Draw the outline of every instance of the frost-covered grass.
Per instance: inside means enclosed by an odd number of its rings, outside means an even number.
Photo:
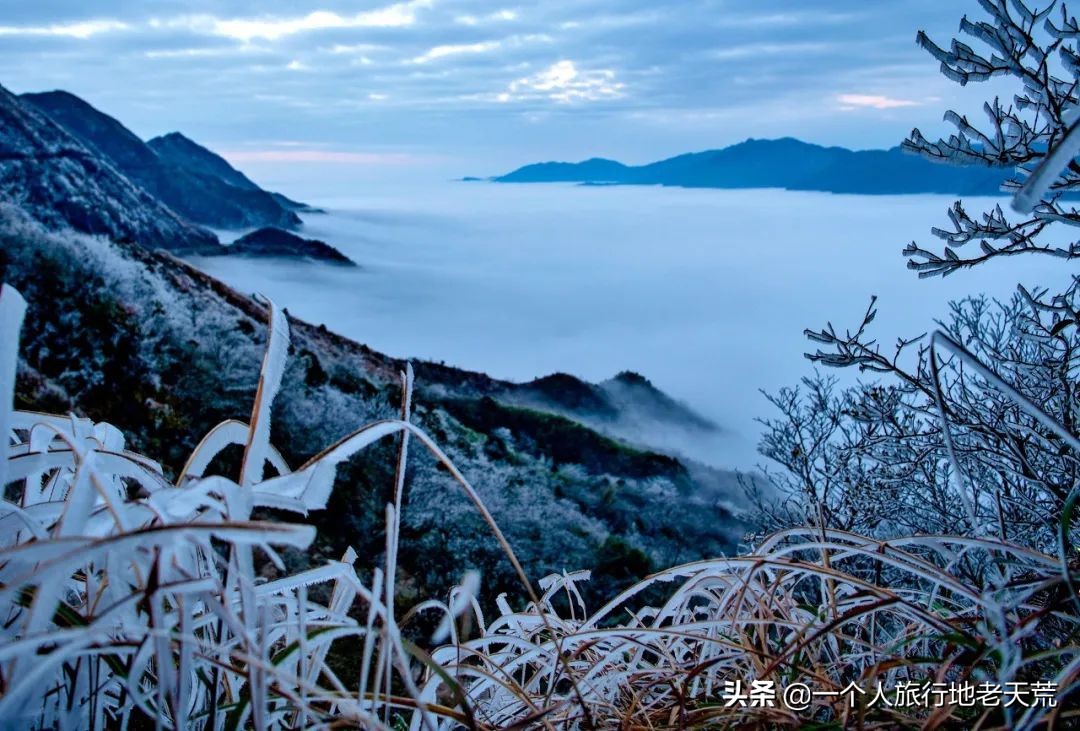
[[[746,556],[697,562],[656,573],[590,614],[578,591],[588,572],[556,574],[532,583],[473,487],[427,434],[412,423],[412,374],[403,372],[401,414],[365,425],[293,470],[270,442],[270,413],[284,370],[289,338],[287,319],[273,307],[268,345],[249,421],[224,421],[205,436],[172,482],[153,458],[127,451],[118,429],[84,419],[11,410],[23,299],[7,287],[0,294],[0,428],[10,437],[0,479],[7,487],[0,524],[0,719],[33,728],[103,728],[149,721],[163,728],[299,727],[344,725],[378,728],[681,728],[745,722],[798,726],[811,719],[902,725],[955,718],[961,724],[1033,728],[1064,708],[970,709],[849,709],[846,697],[821,696],[800,713],[777,707],[725,707],[719,700],[726,681],[775,680],[779,687],[801,681],[822,692],[906,681],[1057,681],[1064,692],[1078,683],[1077,614],[1070,604],[1075,568],[1066,561],[988,537],[921,536],[881,542],[837,531],[795,530],[773,535]],[[445,601],[431,600],[406,609],[396,606],[399,540],[410,448],[427,451],[445,467],[485,521],[522,580],[520,597],[489,597],[499,616],[483,615],[482,577],[468,573]],[[398,461],[392,500],[385,508],[386,545],[380,561],[349,551],[338,561],[289,574],[278,551],[309,547],[316,533],[303,517],[326,506],[337,466],[375,442],[398,434]],[[432,612],[439,627],[426,650],[411,640],[414,621]],[[236,475],[215,474],[216,456],[236,445],[244,450]],[[260,518],[259,507],[294,516],[292,522]],[[342,652],[353,653],[349,676],[335,670]],[[370,582],[360,581],[357,562],[372,569]]]

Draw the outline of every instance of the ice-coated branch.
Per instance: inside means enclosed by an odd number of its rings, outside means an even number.
[[[952,229],[934,229],[933,234],[946,242],[939,252],[913,242],[903,252],[920,277],[945,276],[999,257],[1034,253],[1072,260],[1080,256],[1079,243],[1064,243],[1047,231],[1080,225],[1080,213],[1071,202],[1080,188],[1080,166],[1075,159],[1080,147],[1078,80],[1080,76],[1080,57],[1075,46],[1080,35],[1080,24],[1064,2],[1053,2],[1035,9],[1021,0],[979,0],[983,18],[962,18],[958,37],[943,47],[920,30],[915,42],[940,64],[941,74],[963,86],[996,78],[1013,78],[1019,86],[1009,103],[996,96],[983,104],[984,120],[980,122],[951,110],[943,116],[956,132],[933,142],[915,128],[901,146],[907,151],[941,163],[986,166],[1001,169],[1002,192],[1014,194],[1013,207],[1025,217],[1018,221],[1008,221],[998,205],[977,217],[968,214],[959,200],[949,212]],[[966,253],[956,248],[972,242],[978,243],[978,253]]]

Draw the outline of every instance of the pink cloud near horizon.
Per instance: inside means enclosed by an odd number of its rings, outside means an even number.
[[[865,94],[841,94],[837,96],[837,101],[842,105],[841,109],[868,108],[883,110],[919,106],[932,99],[924,100],[918,100],[895,98],[883,95]]]
[[[422,163],[427,161],[424,157],[406,153],[394,153],[368,152],[305,148],[278,149],[228,150],[219,153],[233,164],[252,163],[312,163],[374,166],[409,165]]]

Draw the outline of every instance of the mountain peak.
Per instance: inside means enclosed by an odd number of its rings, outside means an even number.
[[[50,226],[66,226],[85,233],[105,235],[115,240],[134,240],[148,247],[207,253],[219,249],[216,236],[207,230],[190,224],[126,177],[97,149],[81,140],[29,99],[17,96],[0,86],[0,199],[14,204],[38,220]],[[53,92],[35,98],[47,101],[64,110],[77,110],[82,102],[72,95]],[[96,124],[109,128],[120,123],[103,115],[104,119],[94,118]],[[126,148],[129,140],[120,140],[121,149]]]
[[[87,107],[92,107],[89,103],[76,95],[65,90],[57,89],[41,92],[29,92],[21,94],[20,98],[29,100],[52,99],[69,104]]]
[[[161,136],[150,139],[148,145],[164,159],[193,173],[212,175],[235,187],[246,190],[260,190],[259,186],[242,173],[234,168],[222,157],[177,131],[173,131]]]
[[[596,157],[578,163],[558,162],[544,162],[526,166],[508,174],[495,179],[498,182],[599,182],[618,181],[625,173],[627,166],[617,161]]]
[[[161,139],[171,141],[180,141],[192,144],[196,144],[182,133],[178,131],[171,131],[153,139]]]
[[[60,125],[86,145],[112,161],[120,171],[126,173],[129,168],[155,165],[156,157],[140,138],[129,130],[115,118],[97,109],[83,99],[67,91],[55,90],[47,92],[22,94],[19,98],[31,104]]]
[[[192,154],[202,155],[207,154],[219,157],[206,148],[200,145],[190,138],[178,131],[171,131],[150,139],[146,143],[152,148],[164,148],[169,147],[182,149]],[[247,180],[246,176],[242,179]]]
[[[117,120],[69,92],[48,92],[37,94],[25,94],[21,98],[41,111],[115,167],[122,174],[185,218],[194,223],[223,228],[239,228],[264,225],[299,226],[300,218],[280,204],[269,194],[248,181],[249,188],[242,189],[212,172],[191,170],[144,142]],[[171,144],[185,147],[199,147],[177,134]],[[240,174],[218,158],[235,176]]]
[[[260,197],[269,196],[273,204],[286,211],[281,219],[270,224],[277,226],[292,227],[299,223],[299,218],[295,216],[295,211],[306,211],[311,212],[315,210],[304,204],[290,199],[278,193],[265,191],[221,156],[177,131],[174,131],[149,140],[148,145],[162,158],[194,175],[212,177],[240,190],[249,192],[251,196]]]
[[[653,384],[644,376],[634,371],[625,370],[616,374],[612,380],[628,385],[641,387],[654,388]]]

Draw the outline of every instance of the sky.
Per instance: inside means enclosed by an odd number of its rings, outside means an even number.
[[[894,146],[916,125],[929,134],[945,131],[940,119],[946,108],[977,111],[986,90],[962,89],[939,75],[936,62],[914,44],[916,30],[924,29],[941,44],[949,43],[963,13],[979,14],[975,0],[607,0],[403,0],[256,2],[252,0],[38,0],[0,0],[0,83],[17,92],[65,89],[83,97],[145,138],[178,129],[245,167],[342,166],[379,172],[435,170],[448,174],[495,174],[535,160],[575,160],[599,155],[637,164],[683,152],[718,147],[752,137],[794,136],[818,143],[866,148]]]

